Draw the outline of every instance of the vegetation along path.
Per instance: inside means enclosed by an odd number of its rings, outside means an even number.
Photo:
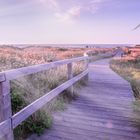
[[[79,91],[80,95],[77,100],[73,101],[71,104],[67,105],[67,108],[63,111],[55,113],[53,117],[54,117],[53,124],[51,129],[46,131],[41,137],[33,137],[30,139],[37,140],[140,140],[140,124],[139,120],[140,116],[139,112],[135,110],[134,100],[131,88],[128,82],[124,80],[114,72],[110,69],[109,64],[110,59],[106,59],[91,63],[90,62],[89,69],[90,70],[89,77],[89,81],[86,87],[84,87]]]

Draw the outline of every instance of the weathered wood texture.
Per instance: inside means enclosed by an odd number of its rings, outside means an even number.
[[[47,70],[52,68],[57,67],[61,65],[69,64],[74,62],[81,61],[88,59],[90,58],[88,57],[78,57],[76,58],[69,59],[58,61],[52,62],[50,63],[37,65],[26,67],[21,68],[12,70],[9,70],[4,72],[5,75],[7,80],[12,80],[23,76],[28,75],[39,72]],[[3,74],[3,72],[0,72],[0,75]],[[0,78],[1,80],[1,75]]]
[[[101,60],[96,62],[89,65],[89,81],[86,87],[83,87],[79,92],[80,96],[74,101],[69,105],[67,105],[67,108],[63,111],[58,112],[54,113],[53,118],[53,124],[51,129],[46,131],[40,138],[34,135],[27,140],[140,140],[140,121],[139,123],[140,113],[136,111],[133,105],[133,95],[131,91],[131,88],[128,82],[124,80],[115,73],[109,68],[109,59],[105,60]]]
[[[11,125],[11,119],[12,115],[11,106],[10,89],[10,83],[8,80],[7,82],[4,74],[0,74],[2,75],[0,77],[4,77],[1,79],[0,86],[0,122],[2,122],[2,125],[0,125],[0,132],[0,137],[2,137],[4,138],[2,139],[11,140],[13,139],[13,132],[11,128],[12,128]],[[6,135],[3,137],[2,132],[4,132]],[[5,129],[2,129],[1,127],[2,127],[5,126]],[[7,134],[5,133],[6,131],[4,130],[8,130]],[[6,123],[9,122],[9,124]],[[4,121],[6,122],[3,122]],[[7,128],[8,127],[10,128]]]
[[[11,120],[9,119],[5,121],[3,121],[0,125],[0,131],[1,129],[0,134],[0,138],[1,138],[8,134],[11,130],[10,131],[11,127],[9,127],[9,124],[11,124]]]
[[[73,77],[73,69],[72,68],[73,64],[71,63],[69,64],[67,64],[68,76],[68,80],[72,79]],[[73,84],[72,86],[68,88],[68,92],[73,96],[74,92],[74,89]]]

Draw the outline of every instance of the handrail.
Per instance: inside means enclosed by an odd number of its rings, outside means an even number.
[[[67,64],[75,62],[85,60],[89,58],[87,57],[76,57],[78,58],[67,59],[59,61],[52,62],[44,64],[35,65],[21,68],[10,70],[4,72],[0,72],[0,80],[3,79],[3,75],[5,75],[6,79],[7,80],[11,80],[15,79],[19,77],[25,76],[27,75],[36,73],[42,71],[50,69],[58,66]]]
[[[58,95],[62,93],[62,91],[67,90],[65,89],[70,88],[70,92],[73,92],[73,84],[80,80],[82,78],[88,75],[88,61],[89,57],[87,56],[88,57],[83,56],[85,57],[80,57],[69,59],[58,61],[53,62],[45,64],[42,64],[31,66],[21,68],[10,70],[4,72],[0,72],[0,122],[1,120],[0,127],[0,138],[4,137],[7,140],[14,140],[13,133],[13,129],[17,126],[23,121],[31,115],[38,110],[44,105],[50,101]],[[50,93],[47,93],[43,96],[33,102],[12,116],[10,90],[10,80],[11,80],[24,76],[36,73],[53,68],[57,67],[61,65],[65,65],[66,63],[67,65],[68,72],[67,73],[68,81],[67,81],[49,92]],[[79,61],[85,61],[86,70],[80,74],[74,77],[73,78],[72,68],[72,64],[73,62],[77,62]]]

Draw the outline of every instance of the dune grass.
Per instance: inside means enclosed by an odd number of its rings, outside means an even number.
[[[135,98],[138,100],[140,100],[140,59],[133,60],[117,59],[113,59],[110,63],[110,67],[116,72],[120,75],[125,79],[130,82],[130,83],[132,87],[132,89],[134,93]]]
[[[110,62],[110,67],[117,73],[129,82],[131,86],[135,100],[132,101],[132,106],[134,114],[133,114],[135,119],[133,120],[136,121],[137,121],[137,126],[140,127],[140,119],[139,115],[140,111],[140,59],[138,58],[136,59],[131,60],[115,59]]]
[[[65,64],[64,66],[60,66],[52,69],[27,76],[11,81],[11,88],[12,108],[13,114],[14,114],[29,104],[58,86],[66,81],[67,81],[67,67]],[[65,103],[67,103],[73,99],[74,99],[76,95],[73,98],[70,93],[66,90],[60,96],[53,100],[38,111],[35,113],[20,125],[14,130],[15,138],[18,139],[24,138],[28,136],[29,134],[36,133],[39,135],[46,129],[50,127],[51,125],[52,120],[51,113],[56,110],[64,109]],[[84,70],[84,64],[83,62],[73,63],[73,74],[76,75],[80,73]],[[75,86],[74,90],[76,94],[76,89],[77,86]]]

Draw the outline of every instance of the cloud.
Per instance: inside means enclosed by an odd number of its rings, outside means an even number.
[[[79,6],[76,6],[72,7],[66,11],[64,12],[57,12],[55,13],[55,17],[61,22],[68,22],[73,23],[75,19],[75,18],[79,16],[81,12],[81,7]]]
[[[97,11],[101,8],[101,4],[109,0],[90,0],[89,3],[88,2],[85,8],[87,11],[93,14],[95,14],[97,12],[99,12]]]
[[[108,0],[69,0],[65,1],[61,0],[32,0],[28,1],[28,0],[21,1],[15,0],[14,4],[11,0],[11,2],[7,2],[3,0],[0,3],[0,16],[11,15],[16,15],[22,13],[26,13],[26,11],[35,11],[45,9],[48,13],[53,15],[57,20],[63,22],[68,21],[73,22],[77,20],[75,19],[83,13],[86,12],[93,14],[95,14],[100,8],[101,3]],[[31,7],[33,8],[30,8]]]
[[[48,7],[52,9],[58,9],[59,7],[59,5],[57,1],[55,0],[39,0],[39,2],[43,4],[43,5]]]
[[[76,1],[69,0],[65,1],[57,0],[39,0],[42,4],[46,6],[49,10],[53,11],[53,14],[56,19],[61,22],[67,22],[74,23],[72,22],[76,21],[77,17],[79,17],[82,13],[87,12],[93,14],[95,14],[100,8],[101,3],[108,0],[86,0],[88,1],[80,0],[74,0]]]
[[[76,16],[80,15],[81,9],[82,9],[81,6],[76,6],[74,7],[73,7],[68,10],[68,14],[70,14],[72,16]]]

